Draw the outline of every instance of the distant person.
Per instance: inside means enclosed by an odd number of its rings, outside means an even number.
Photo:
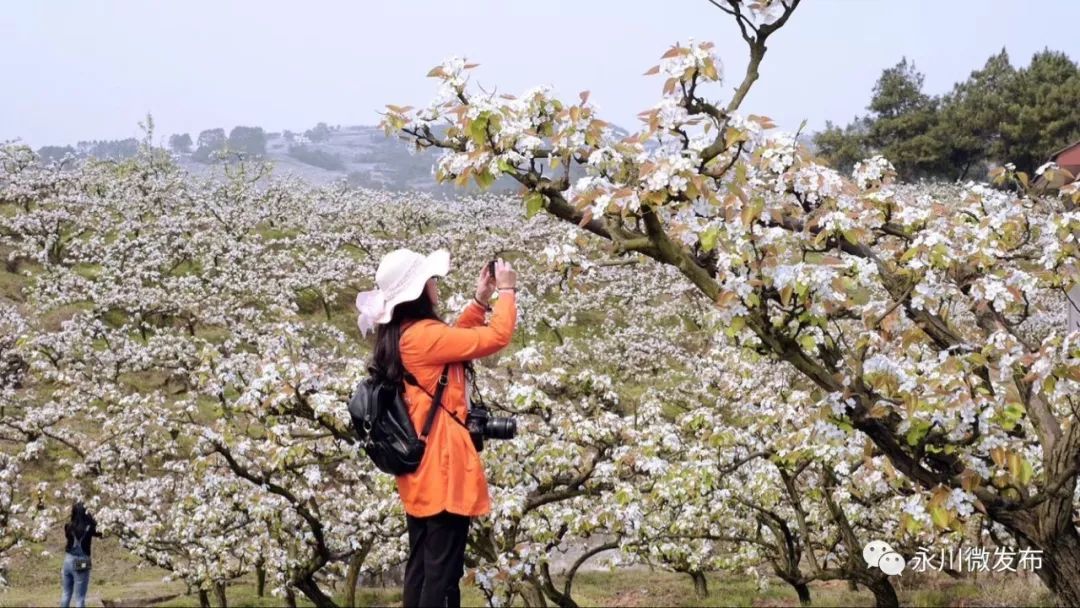
[[[61,608],[68,608],[73,592],[78,608],[84,608],[90,578],[92,537],[101,537],[94,519],[87,511],[82,502],[75,502],[71,510],[70,521],[63,526],[66,538],[65,557],[62,568],[62,597],[60,603]]]
[[[442,378],[441,408],[437,411],[418,470],[395,478],[407,517],[409,553],[405,574],[403,602],[404,608],[445,606],[455,608],[461,605],[459,582],[464,573],[465,546],[471,519],[490,512],[490,500],[484,469],[466,423],[469,409],[465,364],[503,349],[510,343],[516,320],[516,273],[508,262],[497,260],[480,270],[474,297],[452,326],[442,321],[436,311],[440,299],[436,280],[449,272],[449,252],[440,249],[427,256],[401,248],[382,257],[375,278],[377,289],[359,294],[357,304],[361,331],[376,328],[372,373],[393,382],[405,384],[405,398],[413,425],[419,431],[423,426]],[[500,291],[489,322],[485,322],[491,296]]]

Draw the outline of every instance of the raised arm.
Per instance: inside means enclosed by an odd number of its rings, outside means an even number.
[[[490,324],[473,327],[450,326],[436,321],[422,321],[415,324],[406,331],[401,342],[402,355],[408,352],[430,364],[442,364],[481,358],[499,351],[510,343],[516,320],[516,306],[515,291],[502,291],[495,304]],[[467,315],[476,314],[483,318],[483,310],[471,313],[467,310],[462,316],[469,322]],[[473,304],[470,308],[481,308]]]
[[[484,325],[486,313],[486,309],[483,307],[474,299],[466,306],[453,325],[459,328],[470,328]]]
[[[495,277],[489,274],[487,265],[484,264],[477,279],[474,297],[462,312],[453,325],[460,328],[470,328],[484,325],[486,311],[491,308],[488,305],[492,294],[496,288]]]

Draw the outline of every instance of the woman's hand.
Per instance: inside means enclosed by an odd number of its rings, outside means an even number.
[[[488,264],[484,263],[477,281],[475,296],[476,300],[486,307],[492,295],[496,288],[496,282],[495,277],[489,275],[488,270]]]
[[[495,261],[495,283],[497,289],[512,288],[516,288],[517,274],[509,262],[505,262],[501,258]]]

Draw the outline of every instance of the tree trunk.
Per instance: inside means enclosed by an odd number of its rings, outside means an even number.
[[[875,606],[878,608],[899,608],[899,602],[894,588],[891,583],[884,574],[880,576],[869,577],[867,580],[861,581],[873,594],[875,599]]]
[[[1041,568],[1035,569],[1036,574],[1055,595],[1056,604],[1060,606],[1080,606],[1080,538],[1074,526],[1068,525],[1061,534],[1045,543],[1039,543],[1032,549],[1042,549]],[[1026,568],[1033,568],[1029,563]]]
[[[546,608],[547,604],[545,597],[541,590],[535,582],[530,582],[523,586],[520,592],[524,603],[527,608]]]
[[[801,606],[810,606],[812,602],[809,588],[805,581],[797,581],[793,586],[798,596],[799,601]]]
[[[261,563],[256,566],[257,597],[264,597],[265,592],[266,572],[264,567]]]
[[[800,604],[805,606],[811,604],[811,596],[807,582],[800,577],[793,576],[789,573],[776,569],[775,571],[779,577],[796,591]]]
[[[287,586],[285,590],[286,598],[286,604],[288,608],[297,608],[295,594],[292,587]]]
[[[209,599],[209,595],[205,589],[200,588],[198,592],[200,607],[203,608],[211,608],[211,604]]]
[[[294,585],[318,608],[338,608],[330,597],[325,594],[311,576],[308,576]]]
[[[332,311],[329,303],[325,297],[320,294],[320,298],[324,312],[328,321],[332,319]]]
[[[360,569],[366,557],[367,551],[363,548],[350,558],[349,564],[345,581],[345,586],[346,600],[345,605],[349,608],[355,608],[355,599],[357,584],[359,577]]]
[[[214,584],[214,588],[215,596],[218,602],[219,608],[227,608],[227,600],[225,586],[225,582],[219,582]]]
[[[579,608],[579,606],[568,593],[570,584],[573,579],[568,580],[563,592],[557,589],[551,579],[549,565],[545,563],[540,565],[541,578],[533,577],[530,580],[532,584],[540,588],[545,596],[560,608]],[[574,572],[570,572],[571,577]]]
[[[956,181],[962,181],[966,178],[971,167],[974,161],[969,160],[965,165],[962,171]]]
[[[693,571],[688,573],[692,579],[694,584],[695,594],[698,598],[704,598],[708,597],[708,590],[706,577],[701,571]]]
[[[1055,597],[1055,603],[1060,606],[1080,606],[1080,535],[1073,521],[1073,497],[1076,491],[1076,477],[1072,476],[1057,488],[1055,496],[1028,510],[1011,511],[994,509],[989,514],[994,521],[1005,526],[1017,541],[1020,548],[1035,551],[1026,564],[1012,564],[1018,570],[1033,570]],[[1070,429],[1069,434],[1059,440],[1048,459],[1047,474],[1053,478],[1063,474],[1055,472],[1064,470],[1072,463],[1076,453],[1080,451],[1074,429]],[[1032,558],[1040,559],[1041,563],[1032,563]]]
[[[857,592],[859,590],[858,588],[858,584],[855,580],[851,579],[850,579],[846,582],[848,582],[848,587],[849,591],[853,592]]]

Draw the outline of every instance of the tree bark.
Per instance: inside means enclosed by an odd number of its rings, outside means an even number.
[[[594,547],[586,551],[578,557],[565,574],[565,580],[561,591],[555,588],[547,562],[539,565],[541,576],[536,583],[543,593],[560,608],[578,608],[578,604],[572,597],[572,585],[577,572],[584,563],[599,553],[618,548],[618,542],[609,542]]]
[[[551,579],[549,567],[547,563],[540,564],[541,578],[534,580],[534,585],[538,585],[542,590],[546,597],[552,601],[560,608],[579,608],[578,604],[574,601],[570,595],[556,589]]]
[[[292,588],[287,586],[285,590],[286,598],[286,604],[288,608],[297,608],[295,594]]]
[[[355,608],[355,601],[356,591],[360,570],[368,552],[368,547],[363,547],[350,558],[349,564],[345,581],[345,586],[346,600],[345,605],[349,608]]]
[[[811,597],[809,588],[807,582],[800,577],[796,578],[778,569],[774,568],[777,575],[795,590],[799,599],[801,605],[806,606],[811,604]]]
[[[870,577],[865,581],[860,581],[873,593],[875,600],[875,606],[878,608],[899,608],[900,604],[894,588],[886,576],[882,574],[880,577]]]
[[[1055,595],[1055,601],[1058,606],[1080,606],[1080,538],[1074,526],[1069,525],[1061,534],[1044,542],[1036,542],[1033,549],[1042,549],[1041,568],[1035,569],[1036,573],[1043,582]]]
[[[966,178],[971,167],[974,162],[969,160],[964,166],[960,174],[957,179],[957,181],[962,181]]]
[[[547,605],[545,597],[539,586],[538,581],[530,581],[521,589],[520,594],[526,607],[531,608],[546,608]]]
[[[1035,564],[1024,564],[1025,569],[1033,569],[1048,589],[1054,593],[1056,603],[1061,606],[1080,606],[1080,535],[1073,521],[1074,497],[1077,487],[1077,477],[1071,471],[1080,450],[1080,434],[1074,426],[1063,434],[1049,432],[1050,446],[1044,444],[1047,484],[1042,490],[1048,498],[1040,503],[1023,510],[991,509],[988,514],[991,519],[1005,526],[1017,540],[1021,549],[1041,550],[1041,567],[1035,568]]]
[[[318,608],[337,608],[337,606],[330,597],[325,594],[310,575],[297,582],[295,586]]]
[[[704,598],[708,597],[708,591],[707,580],[703,572],[697,571],[693,571],[688,573],[693,581],[694,584],[695,594],[698,598]]]
[[[228,608],[227,603],[227,599],[225,586],[225,582],[219,582],[214,584],[215,597],[217,601],[220,608]]]
[[[840,529],[841,536],[850,554],[844,569],[850,580],[856,581],[867,587],[874,595],[876,608],[899,608],[899,601],[894,589],[886,574],[877,569],[871,570],[862,558],[860,551],[861,543],[841,506],[833,499],[832,492],[838,482],[832,470],[825,468],[821,471],[824,490],[824,498],[828,509],[834,521]]]
[[[211,604],[209,599],[209,595],[205,589],[200,588],[198,592],[199,602],[201,608],[211,608]]]
[[[801,606],[810,606],[812,602],[809,587],[805,581],[798,581],[792,584],[797,594]]]
[[[257,564],[255,569],[256,573],[257,593],[257,597],[264,597],[265,592],[266,572],[262,563]]]

